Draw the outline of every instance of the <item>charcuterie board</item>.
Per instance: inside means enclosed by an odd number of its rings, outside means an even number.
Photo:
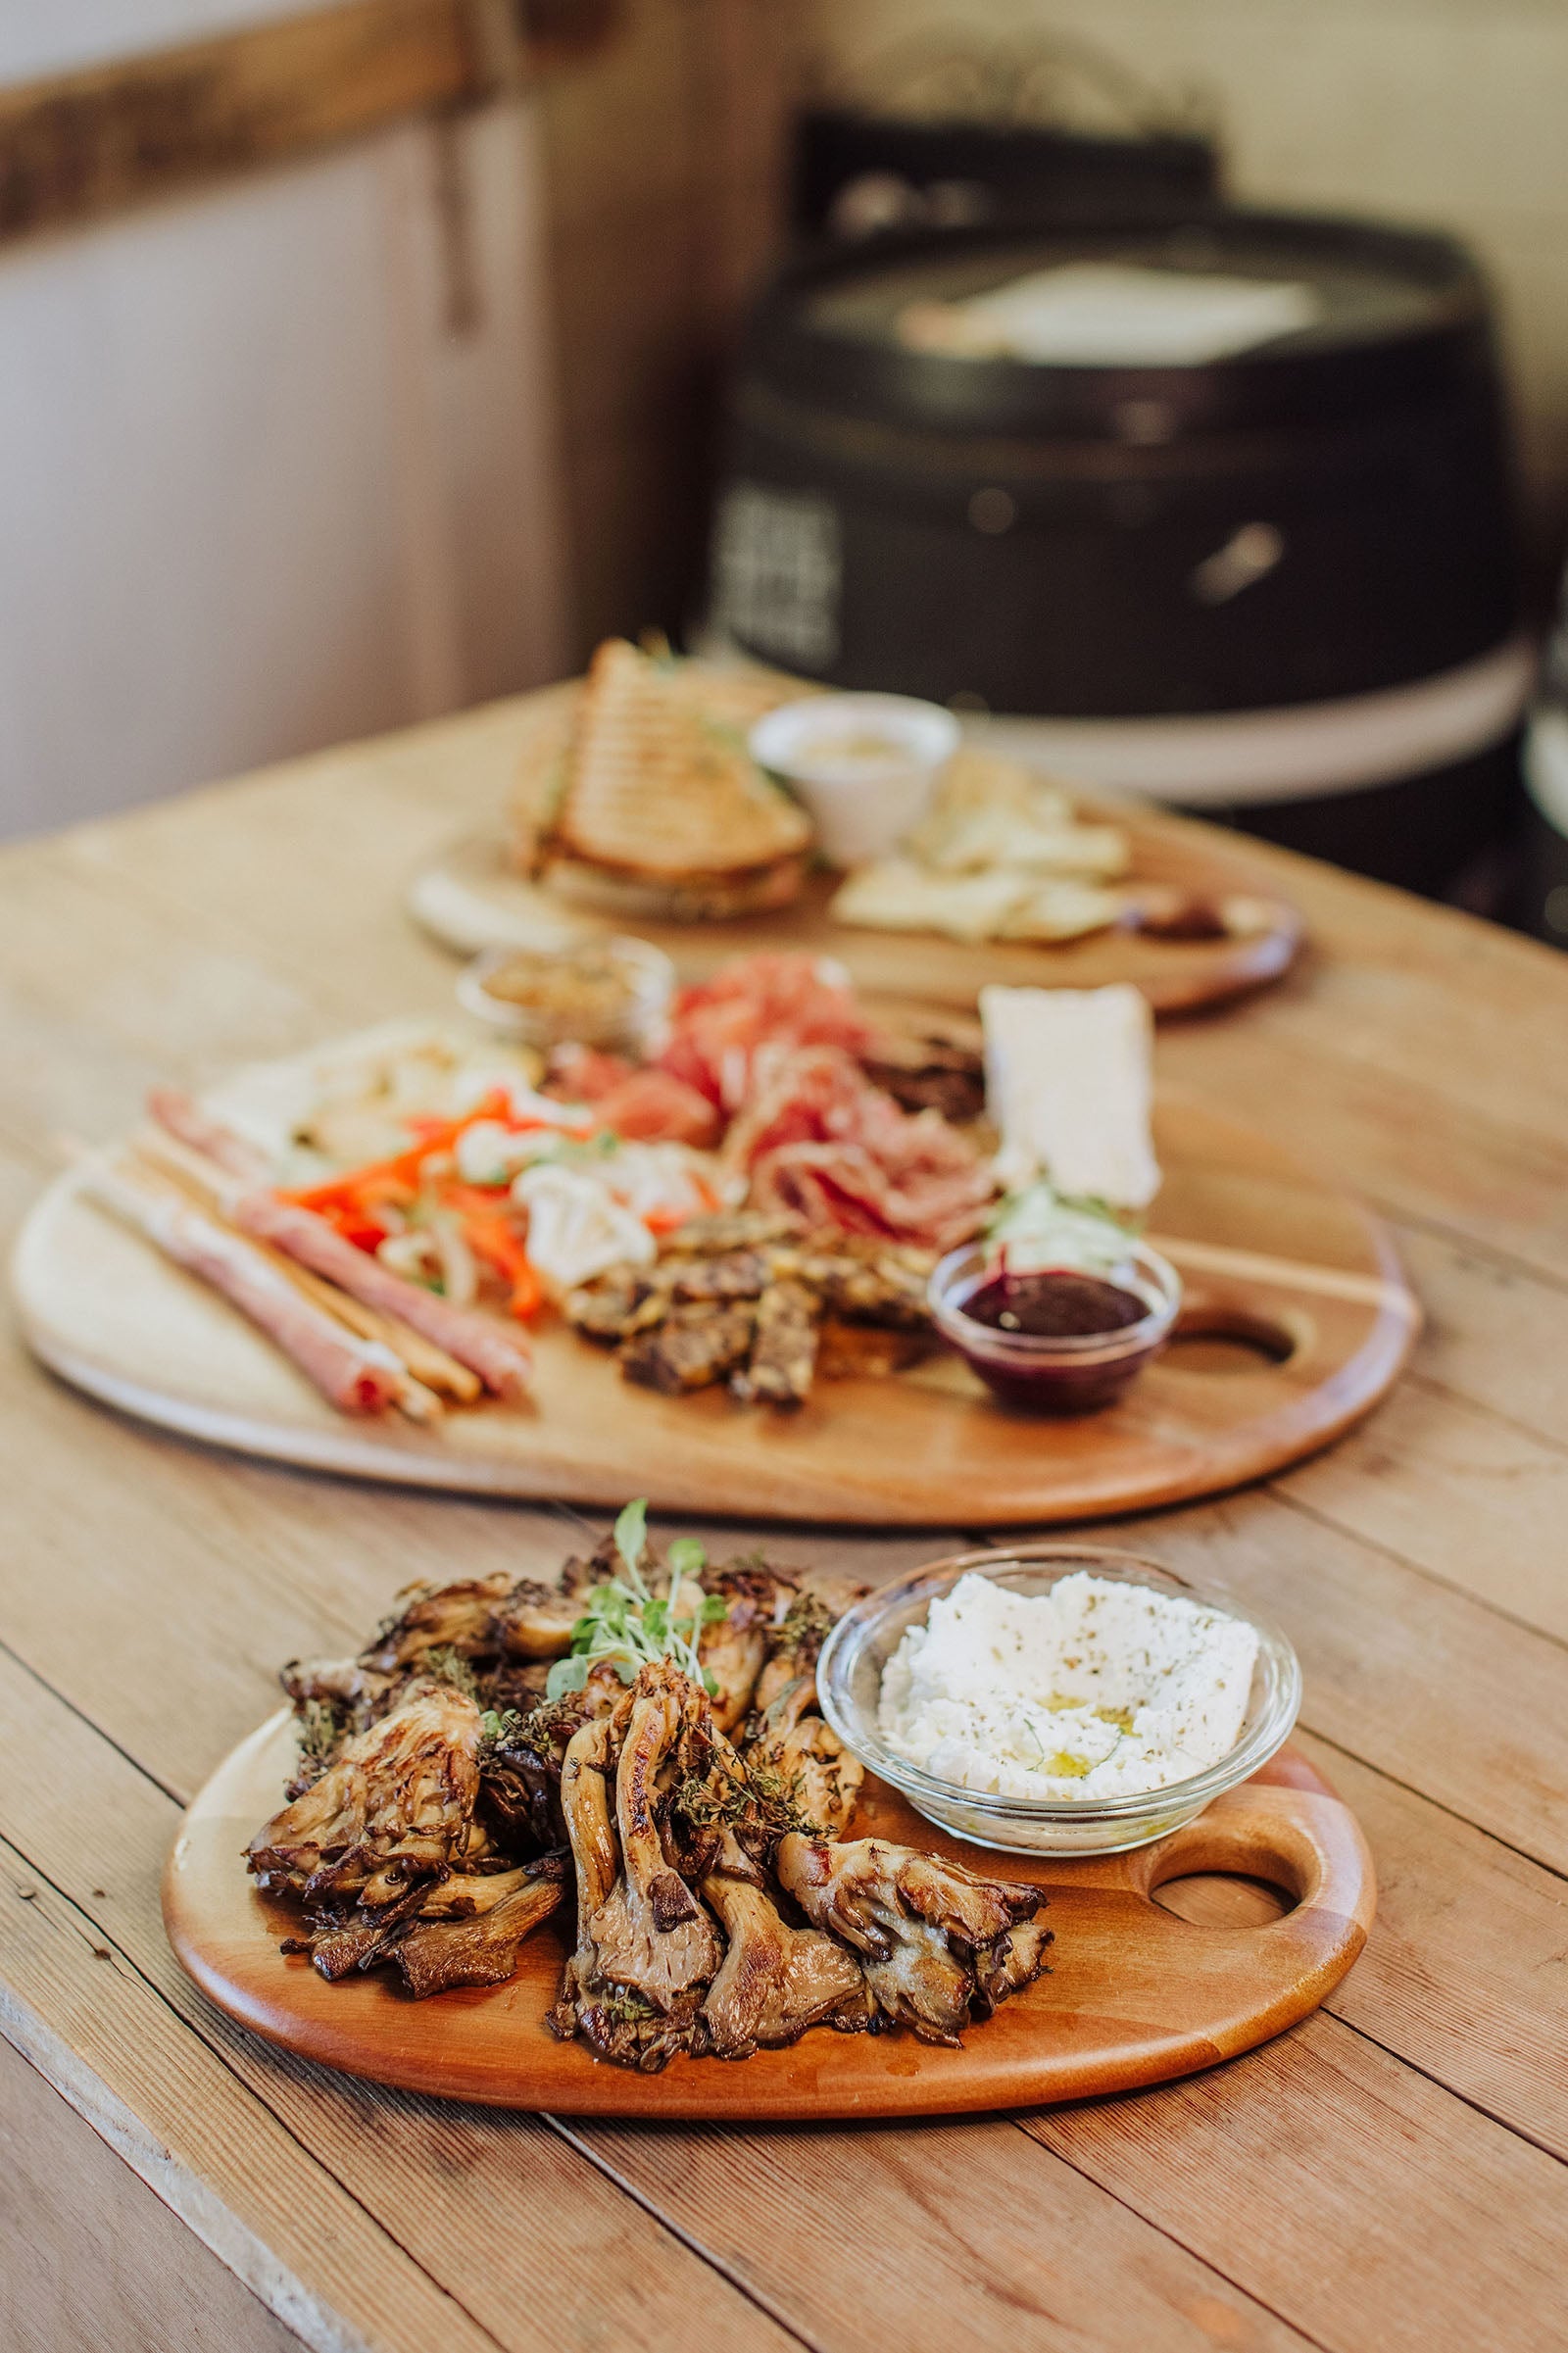
[[[1156,1104],[1155,1140],[1165,1174],[1154,1237],[1182,1271],[1188,1299],[1176,1342],[1116,1407],[1096,1415],[1050,1421],[1004,1411],[956,1357],[938,1356],[903,1374],[825,1381],[794,1414],[748,1410],[719,1390],[673,1397],[624,1383],[613,1360],[557,1322],[538,1331],[534,1399],[521,1406],[488,1402],[423,1431],[389,1417],[357,1420],[338,1413],[223,1299],[161,1257],[84,1198],[74,1175],[59,1179],[29,1216],[17,1250],[13,1282],[28,1343],[55,1372],[113,1407],[238,1451],[367,1478],[459,1492],[611,1503],[644,1493],[656,1508],[890,1525],[1052,1523],[1134,1511],[1221,1491],[1272,1473],[1326,1444],[1373,1406],[1398,1374],[1419,1317],[1383,1229],[1351,1197],[1251,1129],[1192,1098],[1169,1092]]]
[[[790,2049],[760,2052],[740,2065],[680,2057],[655,2077],[598,2062],[581,2045],[557,2042],[544,2024],[565,1950],[553,1920],[524,1940],[510,1984],[411,2002],[376,1975],[329,1984],[277,1945],[299,1923],[293,1908],[257,1894],[243,1863],[245,1842],[275,1804],[293,1755],[292,1720],[282,1712],[235,1748],[193,1802],[168,1863],[164,1887],[165,1923],[178,1961],[209,1999],[247,2028],[309,2059],[405,2089],[521,2109],[637,2117],[743,2121],[911,2116],[1033,2105],[1122,2091],[1201,2070],[1270,2038],[1317,2007],[1364,1945],[1376,1901],[1371,1858],[1355,1817],[1299,1753],[1287,1747],[1263,1771],[1169,1838],[1127,1854],[1072,1862],[1008,1855],[1006,1875],[1044,1886],[1054,1938],[1051,1973],[968,2034],[962,2049],[930,2046],[909,2035],[809,2034]],[[1282,1916],[1248,1925],[1202,1926],[1154,1900],[1168,1883],[1213,1872],[1268,1885],[1292,1906]],[[856,1834],[907,1841],[984,1869],[1001,1861],[935,1832],[881,1784],[867,1782],[857,1817]]]
[[[1118,807],[1114,821],[1128,835],[1135,878],[1216,910],[1212,936],[1170,939],[1120,926],[1046,946],[988,942],[983,951],[988,978],[1009,985],[1084,989],[1127,981],[1139,987],[1157,1014],[1179,1013],[1222,1003],[1282,977],[1299,950],[1303,929],[1298,911],[1265,885],[1244,856],[1231,857],[1165,827],[1143,826],[1134,812]],[[922,990],[938,1005],[973,1007],[977,948],[955,939],[855,928],[832,919],[827,907],[842,877],[818,872],[798,901],[776,910],[698,923],[660,923],[640,914],[623,925],[670,954],[686,978],[699,979],[735,953],[775,946],[833,956],[866,994],[900,990],[906,983],[912,952],[918,953]],[[585,927],[579,912],[520,878],[499,833],[465,838],[418,871],[409,888],[406,904],[420,927],[454,952],[470,956],[490,947],[536,944],[552,924],[565,937]]]

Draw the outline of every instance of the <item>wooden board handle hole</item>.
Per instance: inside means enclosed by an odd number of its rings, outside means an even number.
[[[1218,1375],[1256,1374],[1261,1362],[1273,1367],[1283,1366],[1311,1342],[1310,1318],[1274,1316],[1198,1295],[1188,1297],[1170,1343],[1168,1353],[1179,1369]]]

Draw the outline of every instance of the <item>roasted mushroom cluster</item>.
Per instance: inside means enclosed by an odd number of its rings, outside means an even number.
[[[510,1979],[521,1939],[560,1907],[568,1907],[570,1947],[549,2025],[605,2059],[654,2072],[678,2052],[740,2059],[824,2025],[846,2033],[907,2027],[927,2041],[957,2042],[964,2027],[1042,1974],[1050,1935],[1036,1920],[1038,1888],[976,1877],[937,1855],[847,1835],[864,1776],[817,1710],[814,1668],[833,1610],[801,1580],[757,1556],[717,1565],[689,1538],[655,1557],[637,1505],[595,1555],[567,1561],[558,1588],[497,1577],[416,1591],[356,1659],[291,1663],[282,1677],[299,1718],[300,1761],[283,1808],[256,1835],[247,1856],[262,1887],[300,1902],[304,1931],[286,1941],[328,1979],[389,1966],[416,1997]]]

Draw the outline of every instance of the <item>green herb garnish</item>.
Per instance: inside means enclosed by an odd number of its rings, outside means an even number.
[[[572,1632],[570,1654],[551,1666],[546,1689],[551,1701],[583,1689],[592,1670],[604,1662],[613,1665],[622,1682],[630,1685],[644,1666],[666,1658],[712,1696],[717,1696],[717,1682],[702,1668],[695,1647],[702,1629],[727,1614],[722,1596],[698,1594],[694,1607],[684,1589],[708,1565],[705,1547],[693,1538],[676,1539],[670,1545],[663,1591],[656,1591],[642,1570],[647,1548],[647,1500],[642,1497],[627,1504],[616,1520],[613,1542],[621,1563],[621,1574],[594,1588]]]

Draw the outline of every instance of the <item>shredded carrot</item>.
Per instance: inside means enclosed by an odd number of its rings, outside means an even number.
[[[280,1193],[279,1198],[305,1208],[323,1210],[335,1204],[355,1205],[362,1200],[366,1186],[383,1186],[389,1182],[412,1186],[417,1183],[424,1161],[436,1152],[450,1150],[469,1127],[488,1121],[512,1122],[511,1100],[504,1089],[497,1088],[461,1118],[442,1121],[417,1120],[408,1123],[425,1131],[419,1141],[403,1152],[345,1173],[317,1186]]]

